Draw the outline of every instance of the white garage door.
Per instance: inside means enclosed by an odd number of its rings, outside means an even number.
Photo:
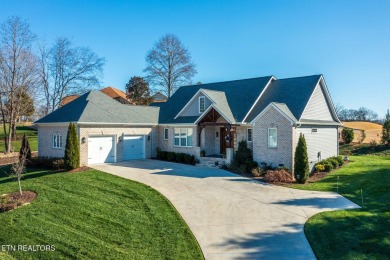
[[[109,136],[102,136],[100,137],[89,137],[88,140],[88,164],[107,163],[115,162],[114,138],[115,137]]]
[[[144,136],[124,136],[123,143],[124,141],[124,160],[140,159],[144,159],[145,157],[145,140]]]

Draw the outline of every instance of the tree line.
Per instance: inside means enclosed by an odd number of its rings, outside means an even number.
[[[336,111],[338,116],[340,120],[345,121],[363,121],[378,122],[378,114],[372,110],[365,107],[361,107],[357,109],[346,109],[342,106],[340,105],[336,105]]]
[[[5,153],[12,152],[11,142],[16,136],[16,123],[22,115],[31,115],[35,110],[39,110],[41,117],[55,110],[65,96],[73,94],[81,94],[97,86],[101,79],[105,60],[94,53],[90,48],[76,46],[66,37],[58,37],[50,47],[45,42],[32,32],[28,23],[19,17],[9,17],[0,26],[0,113],[4,135]]]

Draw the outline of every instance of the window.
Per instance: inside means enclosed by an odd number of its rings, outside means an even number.
[[[174,131],[174,144],[175,146],[188,147],[192,147],[193,128],[175,128]]]
[[[206,97],[202,96],[200,97],[199,98],[199,113],[203,113],[205,110],[205,98]]]
[[[62,136],[58,134],[54,134],[53,137],[53,148],[62,148]]]
[[[276,148],[277,146],[277,128],[269,128],[268,131],[268,147],[272,148]]]
[[[248,129],[247,130],[247,142],[252,142],[252,134],[253,130],[254,129],[250,128]]]
[[[164,131],[164,140],[168,140],[169,133],[169,129],[167,128],[165,128]]]

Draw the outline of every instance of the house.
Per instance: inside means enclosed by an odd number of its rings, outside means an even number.
[[[168,98],[166,97],[168,96],[166,96],[160,92],[157,92],[151,96],[152,100],[152,102],[166,102]]]
[[[110,97],[123,104],[131,104],[130,100],[129,100],[124,92],[120,90],[110,86],[103,89],[101,89],[101,93],[102,92]]]
[[[77,127],[80,141],[81,157],[81,165],[155,157],[156,147],[164,150],[191,154],[200,157],[200,153],[203,149],[208,157],[224,155],[230,161],[239,141],[246,140],[253,153],[254,160],[260,163],[264,162],[276,166],[283,166],[293,169],[294,154],[300,133],[305,135],[307,143],[309,159],[311,168],[319,159],[324,159],[338,154],[338,128],[341,124],[337,116],[328,90],[322,75],[277,79],[273,76],[181,87],[165,102],[154,103],[149,106],[127,106],[116,102],[99,91],[91,91],[36,122],[38,128],[39,156],[63,157],[67,129],[69,122],[74,122]]]
[[[61,107],[65,105],[78,98],[80,96],[78,95],[68,95],[61,99],[60,104],[59,102],[59,107]]]

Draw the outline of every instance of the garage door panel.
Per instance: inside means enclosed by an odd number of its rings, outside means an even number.
[[[145,157],[145,140],[144,136],[125,136],[123,140],[124,144],[124,160],[140,159],[144,159]]]
[[[89,137],[88,140],[88,164],[107,163],[111,162],[115,162],[115,150],[114,137],[112,136],[104,136],[100,137]]]

